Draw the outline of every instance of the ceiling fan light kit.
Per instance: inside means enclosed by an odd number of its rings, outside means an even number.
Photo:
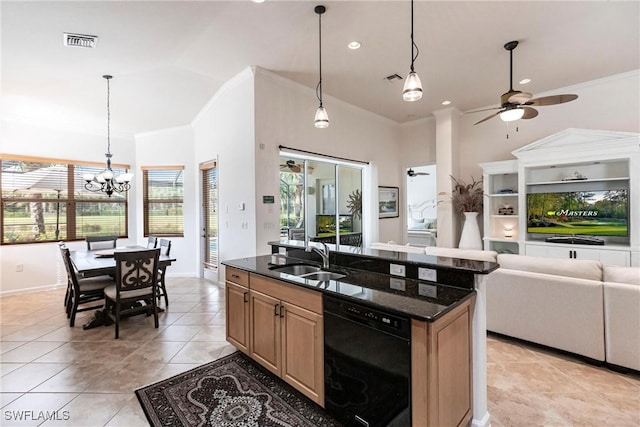
[[[322,5],[319,5],[314,7],[314,12],[318,14],[319,22],[319,81],[316,88],[316,94],[319,101],[319,105],[315,113],[314,126],[321,129],[329,127],[329,119],[328,114],[323,105],[322,92],[322,44],[321,21],[321,16],[326,12],[326,7]]]
[[[403,90],[403,100],[409,102],[419,101],[422,97],[423,92],[422,88],[422,84],[419,77],[414,69],[414,64],[420,51],[415,43],[413,35],[414,31],[414,1],[411,0],[411,62],[410,71],[405,82]]]
[[[568,94],[556,95],[538,98],[534,98],[531,93],[519,91],[513,89],[513,51],[518,45],[519,41],[510,41],[503,46],[510,53],[509,91],[501,95],[501,106],[493,108],[472,111],[469,113],[491,110],[500,110],[473,124],[476,125],[492,118],[498,116],[505,122],[515,121],[521,119],[532,119],[538,115],[538,111],[530,106],[543,106],[559,104],[569,102],[579,98],[574,94]]]

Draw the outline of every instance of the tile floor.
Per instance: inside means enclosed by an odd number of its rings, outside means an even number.
[[[153,317],[135,316],[122,323],[120,340],[114,341],[112,326],[86,330],[81,329],[92,313],[79,313],[74,329],[69,327],[62,304],[64,290],[60,289],[0,298],[0,388],[0,426],[113,426],[132,427],[148,425],[132,390],[208,362],[235,351],[224,339],[224,290],[210,283],[190,278],[167,278],[171,304],[160,317],[160,329],[153,328]],[[567,426],[640,426],[640,376],[631,374],[624,375],[586,364],[577,359],[491,335],[488,341],[489,410],[495,427],[540,425]],[[36,419],[46,415],[59,419]]]

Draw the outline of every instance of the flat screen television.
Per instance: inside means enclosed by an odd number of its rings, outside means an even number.
[[[615,236],[628,237],[628,227],[629,205],[627,188],[616,190],[604,190],[561,192],[544,192],[527,194],[527,233],[558,235]]]
[[[316,215],[316,231],[317,235],[328,234],[335,234],[336,230],[335,215]],[[340,214],[339,217],[339,228],[340,232],[353,232],[353,227],[352,221],[353,215],[344,215]]]

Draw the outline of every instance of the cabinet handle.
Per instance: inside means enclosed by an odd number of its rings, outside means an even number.
[[[245,303],[249,302],[248,296],[248,292],[244,292],[243,294],[243,298],[244,302]]]
[[[274,308],[274,316],[279,316],[279,312],[278,307],[279,309],[279,304],[276,304]]]
[[[241,278],[240,277],[240,276],[236,274],[232,274],[231,277],[237,279]]]
[[[284,306],[282,305],[280,305],[280,316],[281,318],[284,317]]]

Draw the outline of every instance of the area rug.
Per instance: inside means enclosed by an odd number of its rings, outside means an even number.
[[[150,424],[155,427],[164,426],[264,427],[340,427],[339,423],[326,414],[323,409],[238,351],[230,355],[210,363],[137,390],[136,394]]]

